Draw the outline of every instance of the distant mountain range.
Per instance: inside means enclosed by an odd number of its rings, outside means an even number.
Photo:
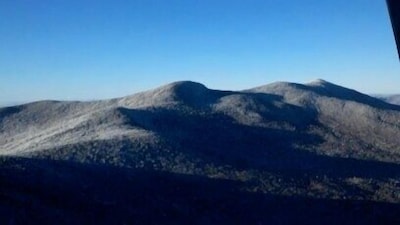
[[[125,182],[133,187],[132,179],[140,183],[144,173],[151,177],[164,177],[187,191],[187,185],[202,186],[224,196],[222,200],[209,193],[198,196],[200,202],[218,206],[208,211],[210,218],[195,210],[198,202],[189,201],[183,196],[178,197],[176,221],[169,215],[165,216],[171,221],[187,223],[187,217],[204,220],[203,224],[231,223],[234,215],[244,207],[248,195],[273,196],[277,198],[289,198],[290,204],[282,203],[282,210],[277,215],[292,207],[301,207],[307,199],[342,200],[334,203],[319,202],[309,209],[318,216],[306,220],[308,224],[317,224],[335,221],[346,224],[356,219],[372,224],[380,218],[390,222],[398,221],[398,217],[391,213],[400,209],[400,113],[399,96],[382,99],[376,98],[321,80],[305,84],[279,82],[241,91],[212,90],[199,83],[188,81],[176,82],[148,91],[110,100],[85,102],[42,101],[11,107],[0,108],[0,153],[3,157],[1,177],[7,181],[3,193],[10,193],[6,199],[12,202],[12,207],[0,202],[0,209],[15,210],[7,218],[6,222],[18,218],[30,218],[28,213],[33,206],[21,206],[22,210],[15,205],[22,204],[29,194],[26,190],[48,189],[57,180],[66,183],[59,191],[70,193],[68,199],[76,192],[84,192],[85,185],[90,186],[95,193],[105,193],[97,203],[94,197],[71,198],[78,204],[100,204],[111,218],[116,212],[107,207],[107,201],[116,202],[113,208],[136,207],[129,202],[118,203],[123,196],[111,194],[96,185],[104,181],[99,173],[110,174],[107,183],[122,174],[116,184],[119,189]],[[87,215],[73,214],[71,209],[40,196],[31,201],[47,209],[38,213],[53,219],[60,213],[72,214],[71,223],[86,221]],[[272,222],[282,224],[273,215],[265,216],[262,209],[253,206],[250,221]],[[218,181],[232,181],[235,197],[223,195],[222,186],[212,184]],[[335,215],[342,213],[346,204],[350,205],[343,220],[331,220],[324,210],[318,211],[321,206]],[[273,201],[249,197],[249,201],[269,208]],[[170,202],[171,185],[164,186],[169,194],[160,194],[155,198]],[[223,205],[231,199],[237,199],[232,211],[223,211]],[[362,217],[370,207],[377,209],[375,216]],[[17,186],[25,187],[22,192],[14,193],[15,184],[9,180],[19,180]],[[41,187],[33,181],[43,173],[45,182]],[[149,215],[157,203],[149,203],[149,208],[140,215]],[[93,174],[86,185],[79,182],[87,176],[77,174]],[[146,180],[144,185],[156,184],[162,189],[165,184]],[[140,175],[127,175],[116,170],[127,170]],[[292,212],[291,217],[296,218],[305,212]],[[245,223],[246,214],[236,219]],[[126,221],[134,221],[134,217],[125,216]],[[31,170],[32,174],[25,174],[24,170]],[[92,220],[102,223],[97,217]],[[66,201],[65,197],[56,201]],[[56,206],[62,211],[54,211]],[[50,168],[54,173],[46,172]],[[166,203],[165,207],[173,207]],[[129,191],[124,189],[124,195]],[[236,196],[247,195],[242,198]]]
[[[400,105],[400,94],[396,95],[389,95],[381,96],[383,95],[377,96],[376,97],[391,104],[393,104]]]

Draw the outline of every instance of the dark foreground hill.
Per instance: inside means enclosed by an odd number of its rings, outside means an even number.
[[[21,224],[29,220],[47,223],[139,224],[286,224],[290,223],[317,224],[337,223],[354,224],[399,223],[396,213],[400,212],[400,107],[340,86],[321,80],[306,84],[279,82],[243,91],[226,91],[210,90],[201,84],[192,82],[177,82],[149,91],[117,99],[88,102],[70,102],[44,101],[0,109],[0,152],[3,157],[0,170],[1,180],[1,213],[4,223]]]
[[[345,199],[315,198],[244,191],[242,182],[223,179],[213,179],[200,176],[188,175],[95,165],[79,164],[70,162],[15,158],[7,158],[2,160],[0,168],[0,224],[200,224],[344,224],[398,224],[400,220],[398,214],[400,210],[400,205],[386,202]]]

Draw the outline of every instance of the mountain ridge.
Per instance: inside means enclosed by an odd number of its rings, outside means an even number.
[[[357,131],[366,129],[361,120],[380,120],[373,124],[384,123],[390,127],[384,129],[390,133],[396,133],[396,120],[400,110],[400,106],[391,105],[380,100],[320,79],[307,84],[300,84],[285,82],[278,82],[242,91],[228,91],[212,90],[200,83],[189,81],[174,82],[151,90],[120,98],[100,101],[81,102],[45,101],[30,103],[18,106],[0,108],[0,130],[2,154],[7,151],[17,153],[19,149],[40,150],[40,146],[61,146],[63,142],[69,144],[78,143],[82,140],[105,140],[111,137],[126,137],[135,139],[141,132],[146,134],[152,140],[157,137],[157,132],[151,132],[151,128],[164,122],[156,117],[167,120],[179,120],[178,116],[189,117],[193,116],[201,120],[202,117],[225,117],[225,121],[232,120],[224,125],[229,127],[232,122],[248,126],[257,126],[285,130],[308,129],[318,123],[328,123],[338,115],[347,114],[336,123],[346,126],[353,123],[350,119],[362,122],[353,125]],[[320,133],[326,128],[318,128]],[[167,112],[168,116],[160,115]],[[29,138],[21,138],[27,135]],[[35,147],[29,144],[33,142]]]
[[[357,221],[371,223],[383,219],[397,225],[398,219],[394,216],[400,205],[400,106],[393,105],[352,90],[321,80],[306,84],[279,82],[242,91],[230,91],[212,90],[199,83],[187,81],[171,83],[148,91],[109,100],[84,102],[42,101],[0,109],[0,173],[1,181],[0,208],[15,212],[0,216],[17,222],[19,218],[57,218],[61,215],[73,215],[70,221],[86,221],[89,217],[99,225],[116,217],[129,221],[136,221],[144,216],[152,221],[161,221],[165,218],[187,222],[189,218],[204,218],[214,224],[231,223],[233,217],[245,222],[249,217],[238,213],[246,208],[254,220],[269,224],[272,217],[277,224],[289,210],[294,218],[305,215],[317,215],[306,220],[315,225],[333,219],[326,215],[346,215],[341,223]],[[278,218],[273,212],[265,216],[265,207],[273,209],[281,200]],[[366,219],[362,216],[372,207],[376,213]],[[76,205],[89,208],[76,215]],[[171,213],[164,216],[154,215],[154,210]],[[195,194],[196,198],[192,199],[185,193]],[[138,208],[141,202],[146,202],[146,207]],[[226,211],[226,206],[233,207],[234,211]],[[108,219],[103,221],[98,215],[103,215]],[[205,194],[203,187],[212,191]],[[104,210],[100,214],[94,208]],[[143,216],[131,216],[139,212]]]

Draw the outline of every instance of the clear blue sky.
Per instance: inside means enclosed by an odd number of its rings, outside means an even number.
[[[71,100],[99,99],[123,96],[178,80],[195,80],[215,89],[244,89],[276,81],[306,82],[320,78],[367,93],[400,93],[400,67],[386,6],[384,0],[248,0],[237,1],[233,0],[92,0],[0,0],[0,103],[21,102],[48,99]]]

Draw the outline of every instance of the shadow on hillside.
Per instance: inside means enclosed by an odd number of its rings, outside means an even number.
[[[292,105],[286,104],[277,107],[273,102],[282,100],[279,96],[257,93],[228,93],[216,91],[209,94],[210,99],[200,106],[194,103],[198,99],[185,100],[184,105],[172,108],[158,107],[139,109],[117,108],[120,112],[128,118],[131,126],[154,132],[170,143],[173,147],[185,151],[189,151],[194,154],[202,153],[202,157],[224,161],[233,159],[245,162],[250,160],[253,165],[257,161],[263,162],[267,158],[272,158],[276,155],[286,154],[287,149],[293,149],[293,143],[304,145],[319,143],[322,141],[319,137],[305,133],[305,129],[310,125],[316,123],[316,112]],[[245,98],[237,100],[236,104],[240,105],[245,103],[249,98],[257,104],[267,108],[268,110],[248,109],[244,105],[242,110],[257,111],[265,122],[297,130],[289,131],[285,129],[276,129],[261,127],[256,125],[252,126],[242,125],[226,113],[216,112],[209,107],[218,102],[220,98],[229,95],[239,95]],[[248,116],[245,111],[243,115],[238,115],[241,119],[246,120]]]
[[[315,199],[257,194],[239,191],[240,183],[226,180],[209,179],[203,177],[139,170],[75,163],[63,161],[55,161],[19,158],[2,158],[0,166],[0,224],[145,224],[353,224],[398,224],[400,220],[398,216],[400,205],[365,201]]]
[[[19,106],[12,106],[8,107],[0,108],[0,122],[2,122],[4,118],[5,118],[12,115],[13,114],[15,114],[21,111],[21,107]]]
[[[296,120],[291,123],[299,129],[294,130],[274,129],[261,127],[240,125],[230,117],[220,114],[195,114],[174,110],[155,108],[147,110],[120,108],[121,112],[129,117],[131,125],[152,131],[168,142],[171,147],[180,152],[184,152],[190,158],[201,159],[205,162],[219,166],[230,165],[236,169],[253,169],[267,171],[292,177],[304,174],[311,176],[320,176],[326,175],[333,178],[358,177],[381,179],[399,177],[400,171],[400,165],[392,163],[341,158],[321,155],[305,150],[306,146],[316,146],[323,142],[322,137],[306,132],[307,124],[318,123],[313,120],[313,114],[301,111],[302,109],[295,111],[298,121],[305,121],[306,124],[296,124]]]

